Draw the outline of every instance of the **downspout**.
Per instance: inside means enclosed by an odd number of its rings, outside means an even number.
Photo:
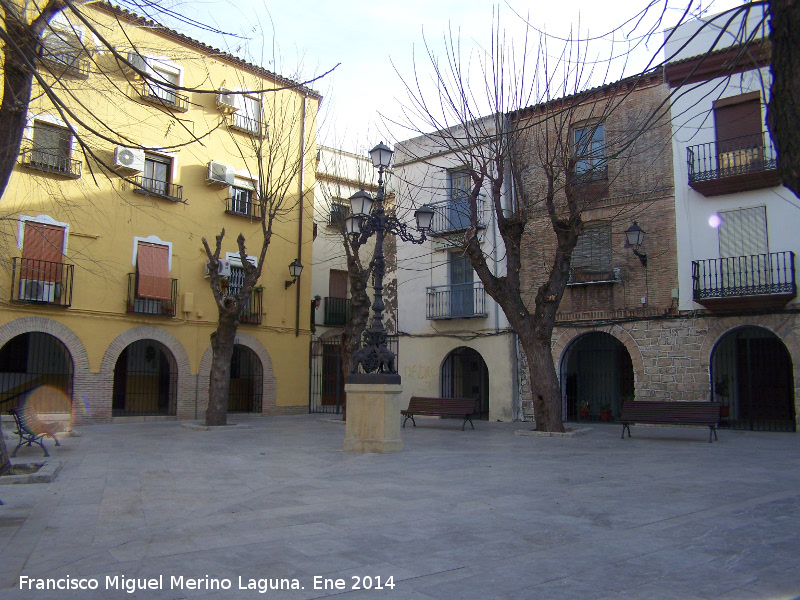
[[[298,242],[297,256],[302,265],[303,224],[304,209],[305,171],[305,149],[306,127],[307,103],[308,93],[306,92],[303,98],[300,149],[299,197]],[[299,338],[301,295],[301,287],[298,277],[298,283],[296,287],[296,318],[295,335]]]

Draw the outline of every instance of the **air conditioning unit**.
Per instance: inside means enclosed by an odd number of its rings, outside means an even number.
[[[130,64],[141,72],[147,72],[147,62],[145,58],[141,56],[136,50],[130,50],[127,55],[127,59]],[[136,76],[140,76],[131,66],[125,65],[125,71]]]
[[[145,155],[144,150],[118,146],[115,150],[114,165],[118,168],[125,169],[133,171],[140,172],[144,169]]]
[[[53,282],[25,279],[20,279],[19,299],[24,300],[53,303],[56,296],[55,289],[57,284]]]
[[[234,172],[233,168],[227,165],[213,161],[209,161],[206,179],[206,184],[215,184],[229,186],[233,185],[234,181]]]
[[[218,276],[225,277],[230,277],[231,273],[231,265],[230,261],[220,259],[218,263]],[[210,277],[210,262],[208,259],[205,264],[205,271],[204,275],[206,279]]]
[[[221,87],[216,96],[216,101],[218,109],[227,113],[235,112],[238,108],[236,101],[236,95],[231,93],[230,91]]]

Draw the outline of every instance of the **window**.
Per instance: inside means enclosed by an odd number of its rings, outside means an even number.
[[[178,106],[178,95],[174,86],[179,86],[179,72],[172,71],[153,66],[151,69],[152,75],[152,80],[146,81],[147,89],[147,95],[164,103],[173,106]],[[163,82],[170,85],[162,85],[161,82]]]
[[[764,146],[760,91],[717,100],[714,104],[714,116],[718,161],[720,170],[745,170],[749,167],[761,166],[763,159],[763,150]]]
[[[253,202],[256,189],[254,181],[249,179],[234,176],[234,185],[229,188],[230,196],[227,212],[238,215],[258,218],[260,212],[257,205]]]
[[[766,206],[757,207],[720,212],[721,224],[718,230],[719,237],[720,257],[741,257],[769,254],[767,230]]]
[[[25,221],[19,277],[19,298],[25,300],[54,303],[61,297],[64,275],[63,255],[66,227],[31,221]]]
[[[461,251],[450,253],[448,259],[448,273],[450,288],[450,317],[469,317],[475,313],[474,302],[475,293],[474,284],[474,272],[470,258]]]
[[[607,179],[607,171],[605,161],[605,135],[603,122],[576,126],[572,128],[574,158],[576,159],[574,173],[577,183],[585,183]]]
[[[348,271],[330,269],[329,274],[329,293],[324,302],[324,320],[323,322],[325,326],[345,326],[350,316],[350,302],[347,298],[348,294]]]
[[[261,101],[256,97],[240,94],[234,95],[236,105],[238,109],[232,116],[232,126],[237,129],[256,134],[260,133],[261,121]]]
[[[80,177],[80,171],[81,163],[71,159],[72,141],[72,134],[67,128],[36,119],[34,122],[31,149],[23,154],[23,161],[25,165],[41,170],[61,174],[72,177]]]
[[[611,263],[611,223],[606,221],[586,224],[583,232],[579,237],[573,251],[571,260],[572,282],[577,283],[596,281],[605,281],[614,279]]]
[[[171,185],[172,159],[169,157],[150,153],[146,153],[140,184],[142,189],[163,196],[175,196],[175,186]]]
[[[171,279],[169,273],[169,258],[170,250],[168,246],[160,244],[138,241],[137,248],[137,289],[136,294],[137,298],[141,298],[161,300],[171,300]]]
[[[42,57],[52,65],[71,74],[87,77],[89,65],[86,59],[86,52],[81,40],[75,31],[66,31],[59,29],[51,29],[44,37],[42,41]]]
[[[470,223],[470,195],[472,191],[472,179],[468,170],[454,170],[448,172],[450,201],[447,207],[446,216],[445,230],[454,231],[465,229],[469,227]]]
[[[346,204],[343,200],[339,201],[334,200],[331,204],[328,224],[333,227],[342,228],[344,227],[345,220],[350,214],[350,206]]]

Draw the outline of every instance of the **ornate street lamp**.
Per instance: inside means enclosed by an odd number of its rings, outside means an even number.
[[[400,383],[400,377],[396,370],[394,353],[387,347],[387,336],[383,321],[383,280],[385,273],[385,263],[383,245],[385,233],[395,234],[404,241],[421,245],[426,239],[426,232],[430,230],[434,212],[427,204],[415,211],[415,217],[421,236],[417,239],[408,231],[408,227],[394,216],[385,214],[383,204],[385,196],[383,174],[391,163],[393,151],[382,142],[369,152],[374,166],[378,171],[378,191],[375,199],[362,189],[350,198],[351,214],[345,221],[345,231],[350,235],[355,246],[363,245],[372,235],[376,234],[374,258],[374,283],[373,320],[371,328],[364,332],[362,347],[354,353],[350,382],[366,383],[377,376],[384,383]],[[359,365],[367,375],[358,373]]]
[[[293,284],[297,281],[300,276],[303,269],[303,265],[298,258],[288,265],[290,275],[293,279],[285,281],[285,288],[287,289]]]
[[[636,221],[634,221],[632,226],[625,231],[627,246],[630,246],[635,256],[639,258],[644,268],[647,269],[647,257],[646,253],[640,253],[638,250],[643,242],[646,233],[639,227]]]

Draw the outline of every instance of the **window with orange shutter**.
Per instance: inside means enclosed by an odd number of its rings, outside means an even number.
[[[169,270],[169,246],[139,241],[137,247],[137,297],[162,300],[171,300],[171,280]]]

